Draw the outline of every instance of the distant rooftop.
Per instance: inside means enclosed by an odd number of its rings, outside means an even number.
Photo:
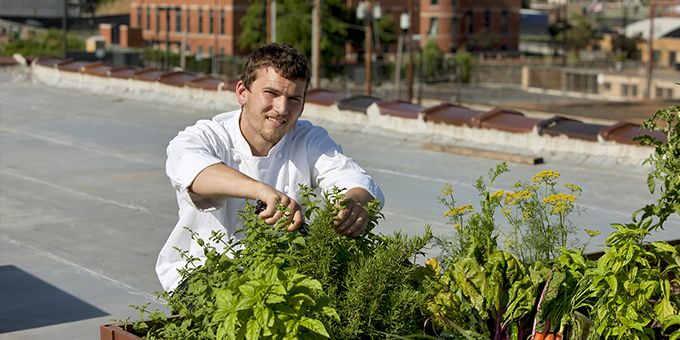
[[[660,17],[654,18],[653,39],[666,38],[680,38],[680,17]],[[627,26],[626,25],[625,33],[627,37],[633,37],[640,36],[644,39],[648,39],[649,33],[650,19],[645,19],[633,23]]]

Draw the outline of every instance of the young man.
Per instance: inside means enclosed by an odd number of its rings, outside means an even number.
[[[243,76],[236,86],[236,95],[241,109],[216,115],[212,120],[202,120],[180,132],[170,143],[167,149],[166,171],[176,192],[179,209],[179,220],[159,255],[155,269],[165,291],[174,290],[179,283],[178,269],[183,268],[185,263],[176,248],[188,251],[191,255],[202,259],[204,253],[184,228],[188,227],[206,241],[213,230],[224,231],[228,237],[235,237],[235,231],[241,224],[237,213],[245,207],[246,200],[262,200],[268,207],[258,215],[268,224],[273,224],[281,218],[290,218],[289,232],[298,229],[303,222],[298,189],[300,184],[316,188],[329,189],[335,186],[346,189],[347,208],[340,211],[335,222],[335,231],[346,236],[360,236],[367,227],[366,204],[375,198],[384,201],[382,192],[372,179],[351,159],[342,154],[341,148],[330,138],[326,130],[305,121],[297,121],[303,110],[306,92],[310,79],[308,66],[304,57],[291,46],[283,44],[268,44],[253,52],[246,64]],[[289,216],[275,209],[278,202],[289,208]]]

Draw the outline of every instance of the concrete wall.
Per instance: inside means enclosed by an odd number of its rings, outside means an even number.
[[[420,114],[419,119],[411,119],[382,115],[376,103],[370,106],[366,114],[350,111],[340,110],[337,105],[325,106],[307,103],[303,114],[304,118],[313,121],[326,121],[357,125],[362,129],[377,129],[394,132],[401,135],[426,136],[426,139],[480,146],[484,148],[514,150],[520,150],[524,152],[549,153],[567,152],[591,156],[604,156],[614,158],[617,162],[639,165],[652,152],[651,148],[618,143],[601,140],[594,142],[559,137],[541,136],[535,131],[528,133],[512,133],[489,129],[483,129],[425,122]],[[32,64],[32,78],[35,82],[47,85],[74,89],[95,94],[105,93],[111,95],[142,100],[189,107],[195,110],[202,108],[217,112],[223,111],[227,107],[238,106],[234,92],[228,91],[210,91],[178,87],[155,82],[108,78],[73,72],[61,71],[56,68]]]

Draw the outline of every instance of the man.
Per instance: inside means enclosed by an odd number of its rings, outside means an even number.
[[[303,222],[298,189],[300,184],[327,190],[335,186],[346,189],[347,207],[339,212],[334,227],[337,233],[352,237],[362,235],[367,225],[366,204],[374,199],[385,201],[382,192],[372,179],[351,159],[342,154],[341,148],[330,138],[326,130],[305,121],[297,121],[303,110],[306,92],[310,79],[308,66],[304,57],[291,46],[283,44],[268,44],[253,52],[246,64],[243,76],[236,86],[236,95],[241,109],[220,114],[209,120],[202,120],[180,132],[170,143],[167,149],[166,171],[176,192],[179,209],[179,220],[159,255],[155,269],[165,291],[175,290],[180,281],[178,270],[186,264],[177,249],[187,250],[191,256],[203,258],[203,250],[191,238],[185,227],[189,228],[206,241],[213,230],[224,231],[228,237],[237,237],[234,232],[241,224],[237,213],[245,207],[246,200],[262,200],[267,208],[258,215],[267,223],[272,224],[284,217],[291,221],[287,229],[294,232]],[[288,208],[287,215],[276,209],[277,202]]]

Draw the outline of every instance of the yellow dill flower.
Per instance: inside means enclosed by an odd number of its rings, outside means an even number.
[[[567,183],[563,185],[572,192],[582,192],[582,190],[580,186],[571,183]]]
[[[441,196],[449,196],[453,194],[453,189],[451,185],[452,184],[445,184],[440,191]]]
[[[505,201],[506,204],[513,205],[520,201],[529,199],[533,196],[533,192],[528,190],[521,190],[523,191],[511,192],[506,192]]]
[[[474,211],[474,207],[470,204],[466,204],[458,207],[456,207],[450,210],[443,215],[448,216],[457,216],[465,214],[465,213]]]
[[[457,223],[453,224],[453,226],[457,231],[460,227],[460,223]]]
[[[560,175],[558,172],[550,170],[546,170],[540,172],[533,176],[531,182],[536,183],[552,181],[556,180]]]
[[[560,214],[564,213],[567,209],[571,209],[576,198],[575,195],[562,193],[554,194],[548,196],[543,199],[543,202],[551,206],[551,214]]]
[[[506,191],[501,189],[495,192],[490,195],[490,200],[493,201],[499,201],[505,196],[507,192]]]
[[[584,228],[584,230],[589,237],[594,237],[600,235],[601,231],[592,229]]]

